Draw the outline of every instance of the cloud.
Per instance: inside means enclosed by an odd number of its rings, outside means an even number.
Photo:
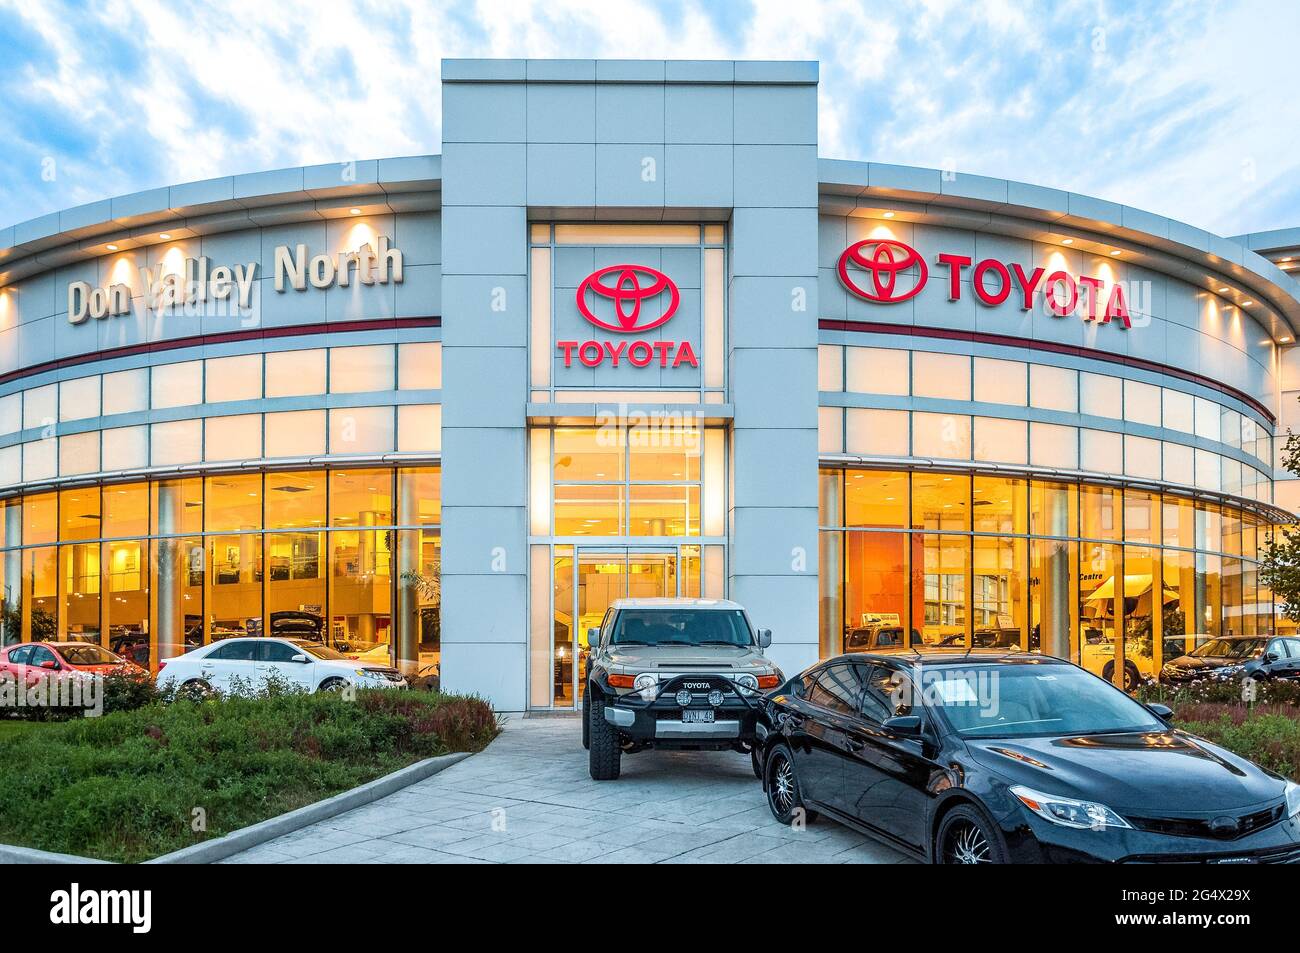
[[[698,0],[482,0],[474,3],[238,1],[220,4],[119,0],[98,5],[0,0],[0,130],[8,146],[0,158],[0,220],[13,221],[116,194],[199,178],[291,165],[439,151],[441,58],[453,56],[820,59],[819,123],[822,155],[949,168],[1070,189],[1145,208],[1226,234],[1300,224],[1294,130],[1300,127],[1300,101],[1286,94],[1300,8],[1262,2],[1116,5],[1095,0],[1034,4],[946,0],[878,5],[852,0],[709,2]]]

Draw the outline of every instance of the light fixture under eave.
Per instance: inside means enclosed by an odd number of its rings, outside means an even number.
[[[1230,290],[1227,286],[1218,288],[1218,291],[1221,294],[1227,294]]]
[[[894,218],[896,213],[892,211],[888,211],[883,213],[883,217],[889,219]]]
[[[117,244],[110,243],[105,246],[108,251],[117,251],[119,247]]]
[[[1064,245],[1072,245],[1074,241],[1072,238],[1064,238],[1061,243]]]
[[[169,233],[160,233],[158,237],[162,240],[170,240],[171,236]]]
[[[1278,339],[1280,344],[1288,344],[1292,343],[1292,338],[1288,336],[1283,336]]]
[[[1121,255],[1121,250],[1112,250],[1109,254],[1113,257],[1117,257]]]
[[[1249,307],[1254,304],[1253,300],[1248,300],[1241,302],[1241,307]]]
[[[354,207],[349,209],[349,213],[352,215],[361,215],[361,209]]]

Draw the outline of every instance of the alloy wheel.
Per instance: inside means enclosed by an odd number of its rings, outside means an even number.
[[[773,772],[771,788],[771,796],[774,804],[781,814],[786,814],[794,808],[796,797],[796,783],[793,769],[788,759],[783,755],[777,755],[778,761]]]
[[[944,855],[946,862],[954,864],[970,864],[991,863],[990,846],[983,832],[977,825],[964,822],[953,826],[947,834]]]

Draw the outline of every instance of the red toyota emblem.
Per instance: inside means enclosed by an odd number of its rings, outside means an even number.
[[[637,333],[647,331],[665,324],[674,314],[680,304],[680,293],[674,282],[665,274],[649,266],[629,264],[617,264],[597,270],[583,280],[576,292],[576,303],[581,314],[595,326],[615,333]],[[614,322],[601,318],[587,305],[587,291],[612,301]],[[657,317],[647,320],[642,319],[642,304],[665,293],[669,295],[666,305]]]
[[[852,293],[866,300],[881,303],[898,303],[912,298],[922,290],[928,278],[928,268],[922,256],[910,245],[891,239],[867,239],[849,246],[839,258],[838,270],[841,281]],[[918,267],[918,278],[913,288],[895,295],[895,285],[899,273],[913,265]],[[857,284],[850,275],[849,263],[870,274],[873,288],[869,291]]]

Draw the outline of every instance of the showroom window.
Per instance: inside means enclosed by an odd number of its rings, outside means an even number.
[[[284,634],[322,639],[337,649],[383,662],[391,657],[408,670],[436,663],[440,652],[440,619],[437,581],[440,568],[440,472],[435,466],[222,474],[68,489],[0,500],[0,564],[5,575],[0,630],[4,643],[41,639],[74,638],[95,642],[148,667],[202,644],[234,635]]]
[[[1274,632],[1273,596],[1258,582],[1258,556],[1269,524],[1254,513],[1200,499],[1147,489],[980,474],[823,468],[819,479],[821,655],[878,648],[902,633],[917,650],[970,646],[1041,652],[1066,657],[1126,688],[1157,673],[1164,660],[1220,635]]]

